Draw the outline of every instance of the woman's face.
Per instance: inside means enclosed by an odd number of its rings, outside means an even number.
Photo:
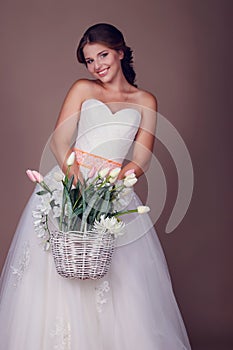
[[[121,60],[123,57],[123,52],[114,50],[109,48],[103,44],[97,43],[88,43],[83,47],[83,52],[87,66],[88,71],[96,78],[104,83],[112,82],[117,75],[122,72],[121,65]]]

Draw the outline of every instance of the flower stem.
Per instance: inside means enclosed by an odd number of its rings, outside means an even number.
[[[138,210],[136,209],[132,209],[130,210],[119,212],[118,212],[112,215],[113,216],[119,216],[131,213],[138,212]]]
[[[53,193],[44,181],[43,181],[38,184],[42,185],[40,186],[46,190],[52,195],[52,193]]]

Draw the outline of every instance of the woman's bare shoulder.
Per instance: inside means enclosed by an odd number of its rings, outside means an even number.
[[[61,119],[64,119],[64,116],[69,115],[75,114],[78,111],[80,111],[83,101],[87,98],[87,94],[93,91],[91,86],[94,86],[94,81],[92,82],[91,80],[85,79],[80,79],[75,81],[74,81],[67,92],[62,105],[60,114],[59,119],[62,113],[62,115]]]
[[[86,89],[90,89],[95,87],[96,85],[96,84],[95,80],[87,79],[83,78],[75,81],[72,85],[70,89],[71,90],[85,93]]]
[[[139,89],[138,88],[136,99],[137,97],[137,103],[141,105],[142,106],[155,110],[157,110],[158,105],[157,100],[157,98],[151,93],[145,90]]]

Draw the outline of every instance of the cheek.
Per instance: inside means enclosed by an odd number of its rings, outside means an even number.
[[[93,65],[87,65],[86,67],[89,72],[92,73],[93,71]]]
[[[112,59],[112,63],[113,63],[118,66],[121,64],[121,61],[119,57],[117,56],[116,56]]]

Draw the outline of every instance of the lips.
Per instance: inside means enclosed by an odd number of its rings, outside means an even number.
[[[108,73],[108,69],[110,68],[105,68],[101,70],[96,73],[101,77],[103,77]]]

